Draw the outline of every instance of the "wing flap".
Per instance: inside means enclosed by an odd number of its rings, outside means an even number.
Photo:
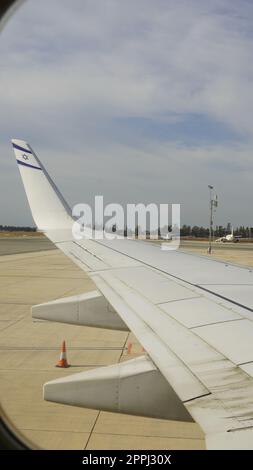
[[[199,327],[194,329],[194,332],[214,348],[220,351],[223,355],[231,360],[235,364],[240,365],[240,364],[253,362],[253,349],[252,345],[253,331],[253,323],[249,320],[240,318],[229,321],[216,323],[216,324]]]
[[[159,305],[152,304],[132,288],[115,278],[116,272],[106,272],[91,274],[94,281],[124,321],[140,341],[156,365],[181,399],[194,419],[199,423],[207,434],[219,432],[228,432],[239,427],[246,427],[252,422],[253,412],[252,400],[253,392],[253,381],[244,371],[206,341],[196,335],[194,329],[189,330],[159,309]],[[245,320],[239,320],[231,323],[237,323]],[[191,302],[192,298],[186,301]]]
[[[139,340],[144,348],[150,355],[155,364],[167,379],[183,402],[209,393],[202,383],[176,355],[153,329],[149,324],[140,317],[129,301],[126,301],[125,296],[119,286],[112,285],[105,276],[97,273],[91,276],[98,288],[109,301],[113,308],[118,312],[122,319]],[[143,313],[145,313],[145,308],[143,304],[144,309]]]

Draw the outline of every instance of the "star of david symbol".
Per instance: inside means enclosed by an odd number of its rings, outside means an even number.
[[[24,160],[28,160],[28,156],[25,154],[22,155],[22,156]]]

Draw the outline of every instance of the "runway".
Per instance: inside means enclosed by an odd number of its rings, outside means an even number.
[[[21,253],[36,252],[55,249],[55,247],[52,242],[43,236],[27,236],[23,237],[0,237],[0,256],[4,255]],[[236,243],[218,243],[212,242],[213,251],[216,252],[219,250],[240,251],[247,251],[253,253],[253,243],[246,243],[242,242]],[[187,240],[181,239],[180,244],[180,249],[195,250],[199,250],[202,252],[206,253],[208,248],[208,241]],[[160,240],[147,240],[147,243],[152,243],[157,245],[161,244]],[[168,243],[164,241],[162,243]]]
[[[31,237],[27,236],[25,237],[0,237],[0,256],[11,254],[15,254],[31,252],[36,252],[55,249],[55,246],[45,237]]]
[[[0,399],[2,407],[14,425],[34,448],[55,449],[204,449],[204,435],[196,423],[179,423],[174,421],[158,420],[97,411],[56,404],[44,401],[42,395],[43,384],[47,381],[67,375],[133,358],[143,353],[141,347],[132,334],[122,332],[37,321],[32,321],[30,310],[32,305],[59,298],[92,290],[94,287],[89,278],[58,250],[33,251],[35,246],[42,248],[41,242],[26,239],[21,245],[27,252],[10,255],[11,249],[17,250],[17,243],[5,241],[5,256],[0,256],[0,349],[1,353],[0,372]],[[66,339],[68,360],[71,365],[70,369],[59,369],[55,367],[59,357],[61,341]],[[126,349],[129,342],[133,344],[130,355]]]
[[[252,251],[253,253],[253,243],[242,242],[234,243],[227,242],[223,243],[213,241],[212,243],[212,247],[214,251],[221,250],[231,250],[248,251]],[[205,241],[185,240],[182,239],[180,244],[182,249],[183,248],[193,248],[193,249],[197,248],[202,249],[207,251],[208,245],[209,247],[209,242]]]

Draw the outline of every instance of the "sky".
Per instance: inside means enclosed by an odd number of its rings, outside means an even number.
[[[36,152],[71,206],[77,203],[93,204],[95,195],[103,195],[106,203],[170,203],[181,204],[181,224],[208,226],[208,183],[214,186],[219,198],[219,206],[215,216],[215,225],[253,225],[252,210],[253,164],[253,3],[249,0],[129,0],[26,0],[16,11],[6,24],[0,35],[0,224],[33,225],[32,219],[10,143],[11,137],[26,140]]]

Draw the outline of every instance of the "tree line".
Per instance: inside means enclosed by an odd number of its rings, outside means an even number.
[[[209,237],[209,229],[202,226],[196,226],[196,225],[192,227],[188,225],[183,225],[180,230],[180,236],[202,237],[204,238]],[[240,226],[235,228],[233,232],[236,236],[240,235],[243,238],[249,238],[253,237],[253,227]],[[228,224],[229,226],[225,227],[221,226],[216,226],[213,230],[213,237],[222,237],[226,235],[231,232],[232,227]]]
[[[195,226],[186,225],[184,224],[180,229],[180,237],[209,238],[209,228],[193,225]],[[239,235],[243,238],[249,238],[253,237],[253,227],[240,226],[235,228],[234,228],[233,232],[235,236]],[[230,223],[226,227],[222,226],[217,226],[213,229],[212,234],[215,237],[222,237],[230,233],[231,233],[232,227]],[[163,227],[163,230],[158,229],[158,235],[160,239],[162,233],[171,232],[171,226],[167,227]],[[137,237],[142,234],[143,236],[143,232],[139,226],[136,226],[134,235]],[[132,232],[125,227],[124,232],[124,236],[131,235]],[[146,229],[146,234],[149,238],[150,235],[155,234]],[[113,225],[111,231],[114,232],[117,230],[116,225]]]
[[[19,231],[30,232],[35,232],[36,230],[36,228],[34,227],[24,226],[20,226],[4,225],[0,225],[0,231],[13,232]]]
[[[205,238],[209,237],[209,228],[193,225],[195,226],[186,225],[184,224],[180,229],[180,236],[184,237]],[[13,232],[34,232],[37,230],[36,227],[24,226],[0,225],[0,231]],[[243,238],[249,238],[253,237],[253,227],[241,226],[234,228],[234,235],[239,235]],[[225,227],[220,225],[215,227],[213,231],[213,237],[221,237],[226,235],[231,232],[231,225],[229,224]],[[135,234],[136,238],[141,232],[140,228],[136,225]],[[129,233],[125,227],[124,233],[125,237]],[[116,232],[116,227],[115,224],[112,228],[112,232]],[[145,235],[149,236],[150,232],[147,230]],[[169,226],[167,231],[171,231],[171,226]],[[158,230],[158,234],[160,237],[160,230]]]

